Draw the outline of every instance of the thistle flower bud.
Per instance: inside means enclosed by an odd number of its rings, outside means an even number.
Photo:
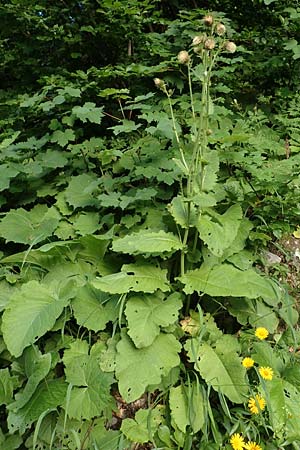
[[[203,21],[206,26],[210,26],[212,25],[214,20],[212,15],[206,15],[205,17],[204,15]]]
[[[206,39],[206,40],[204,44],[205,49],[210,50],[211,50],[215,47],[215,43],[214,39],[210,38]]]
[[[154,83],[157,88],[162,89],[165,87],[165,84],[163,80],[159,78],[154,78]]]
[[[198,35],[194,37],[192,43],[193,46],[197,46],[201,44],[203,41],[203,36]]]
[[[225,24],[219,23],[216,26],[216,31],[217,35],[222,36],[226,33],[226,27],[223,25]]]
[[[225,50],[230,53],[235,53],[237,48],[236,44],[235,43],[231,41],[227,41],[225,44]]]
[[[183,50],[178,53],[177,58],[180,64],[188,64],[188,63],[190,59],[190,57],[187,51]]]

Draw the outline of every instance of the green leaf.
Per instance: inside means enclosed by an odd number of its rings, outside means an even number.
[[[122,421],[121,430],[124,435],[132,442],[145,443],[151,440],[158,427],[162,421],[161,413],[157,410],[145,409],[139,409],[136,413],[134,419],[127,418]]]
[[[41,163],[43,167],[50,168],[57,168],[64,167],[68,162],[68,161],[67,157],[60,151],[47,149],[46,153],[42,153],[37,156],[36,160],[40,162]]]
[[[81,354],[74,354],[74,349],[71,349],[72,354],[68,354],[68,349],[65,352],[66,357],[62,358],[65,365],[65,371],[66,379],[72,386],[70,398],[66,400],[66,412],[70,418],[75,418],[79,420],[92,418],[100,415],[110,402],[111,398],[110,393],[110,387],[113,381],[113,375],[101,371],[97,358],[87,354],[88,348],[86,347],[86,353],[82,350]]]
[[[146,295],[136,295],[130,298],[127,302],[125,312],[127,318],[129,331],[128,333],[137,348],[148,347],[160,333],[160,327],[166,327],[176,321],[178,317],[178,311],[182,306],[182,302],[179,294],[175,293],[170,295],[166,300],[163,299],[163,295],[158,294]]]
[[[80,214],[78,218],[74,221],[73,225],[75,230],[82,236],[94,233],[99,227],[99,213],[95,212],[86,212],[88,213],[84,213]]]
[[[10,184],[10,180],[19,174],[20,170],[19,170],[11,164],[1,164],[0,167],[0,191],[2,191],[8,188]]]
[[[103,107],[96,107],[96,104],[91,102],[87,102],[82,106],[77,106],[73,107],[72,112],[75,116],[83,122],[85,123],[88,121],[92,123],[100,124],[102,118],[104,114],[103,113]]]
[[[72,306],[75,318],[78,324],[96,332],[105,329],[106,325],[109,321],[115,321],[118,316],[118,309],[117,305],[118,297],[110,294],[104,293],[87,285],[80,288],[77,292],[76,296],[72,301]]]
[[[229,302],[227,307],[231,315],[235,316],[240,324],[245,325],[249,323],[254,327],[263,327],[268,328],[269,332],[274,333],[277,329],[279,322],[279,318],[274,310],[274,306],[270,306],[265,304],[261,299],[252,299],[242,298],[244,299],[236,298],[229,299]]]
[[[197,225],[201,240],[206,244],[211,252],[216,256],[221,257],[223,253],[232,243],[235,239],[237,235],[243,215],[242,208],[238,205],[233,205],[222,215],[218,214],[212,210],[207,213],[202,214]]]
[[[204,400],[200,385],[196,381],[186,386],[182,385],[170,388],[170,394],[169,401],[171,413],[171,417],[177,428],[184,433],[186,432],[186,427],[190,425],[194,433],[198,432],[203,426],[205,422],[204,405]]]
[[[27,377],[27,382],[23,390],[17,393],[15,397],[15,401],[9,405],[9,409],[16,411],[23,407],[30,399],[34,393],[38,385],[48,374],[50,370],[51,366],[51,354],[47,353],[43,355],[41,354],[36,346],[33,346],[25,349],[23,358],[26,377]]]
[[[167,270],[158,267],[150,264],[128,264],[121,267],[121,272],[105,276],[92,281],[91,283],[96,289],[113,294],[118,294],[127,293],[128,291],[152,293],[159,289],[164,292],[170,290],[167,278]]]
[[[39,418],[40,415],[46,411],[62,405],[65,400],[67,389],[67,384],[61,380],[58,379],[54,380],[48,380],[41,384],[40,384],[31,398],[24,407],[17,411],[9,411],[8,418],[8,427],[11,434],[19,430],[20,434],[23,434],[30,425]]]
[[[199,371],[201,375],[205,380],[207,384],[212,386],[217,392],[220,391],[230,399],[233,403],[243,403],[248,392],[248,384],[246,380],[246,369],[241,365],[241,360],[236,353],[231,351],[224,343],[219,346],[218,351],[206,343],[201,343],[201,345],[197,339],[190,339],[185,346],[190,360],[195,363],[195,369]]]
[[[122,121],[122,125],[116,125],[112,127],[108,128],[113,130],[113,134],[116,135],[120,134],[121,133],[130,133],[134,131],[135,131],[142,126],[141,124],[137,124],[133,121],[125,119]]]
[[[89,174],[82,174],[77,176],[72,177],[70,182],[68,186],[65,191],[65,197],[67,202],[75,208],[96,205],[100,202],[92,195],[97,189],[99,181],[95,175]]]
[[[5,405],[9,404],[12,400],[13,392],[13,387],[14,389],[12,378],[9,372],[9,368],[5,368],[0,370],[0,405],[6,404]]]
[[[76,137],[74,131],[71,129],[67,129],[63,131],[59,130],[56,130],[51,137],[51,142],[53,142],[57,143],[62,147],[66,146],[70,141],[74,141]]]
[[[144,392],[149,385],[156,385],[160,383],[162,378],[168,374],[172,368],[177,366],[180,361],[178,354],[181,350],[181,346],[175,336],[170,334],[160,334],[154,341],[151,346],[137,350],[129,338],[124,333],[121,340],[117,345],[116,370],[116,375],[119,382],[119,390],[121,395],[126,402],[131,402],[139,398]]]
[[[162,230],[158,232],[154,232],[149,230],[142,230],[136,233],[129,234],[122,238],[116,239],[113,242],[112,249],[116,252],[126,253],[135,255],[147,253],[150,254],[157,254],[165,252],[172,253],[183,248],[183,246],[179,238],[172,233],[168,233]]]
[[[64,307],[68,304],[69,298],[68,296],[60,298],[57,293],[42,285],[36,281],[30,281],[22,286],[20,290],[13,294],[7,307],[3,315],[2,329],[4,340],[10,353],[16,357],[20,356],[25,348],[34,342],[52,328],[56,320],[62,312]]]
[[[42,241],[47,237],[52,235],[59,222],[59,216],[53,207],[49,209],[44,205],[38,205],[28,212],[22,208],[9,211],[0,222],[0,236],[6,239],[7,243],[9,241],[25,244],[34,245]]]
[[[203,264],[200,269],[189,271],[183,276],[178,278],[185,286],[184,290],[188,295],[195,291],[203,292],[209,295],[227,297],[225,296],[254,298],[261,297],[273,302],[274,305],[280,301],[280,292],[278,287],[271,280],[260,275],[252,269],[242,271],[228,264],[221,264],[213,267]]]
[[[194,205],[190,203],[182,196],[178,196],[174,198],[169,206],[169,210],[176,223],[183,228],[187,228],[191,226],[195,226],[197,222],[197,218],[198,216],[197,211]],[[189,209],[189,204],[191,205]]]

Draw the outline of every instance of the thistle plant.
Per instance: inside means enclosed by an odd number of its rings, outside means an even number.
[[[190,142],[192,146],[192,154],[187,154],[183,149],[187,147],[178,134],[172,100],[173,91],[169,89],[165,82],[157,77],[154,81],[155,85],[167,95],[175,138],[179,149],[180,159],[175,161],[182,171],[182,200],[185,204],[187,213],[187,224],[182,238],[183,248],[181,252],[181,275],[185,275],[186,269],[185,254],[190,235],[190,228],[196,226],[192,221],[192,210],[197,210],[197,215],[200,219],[202,213],[201,200],[204,194],[210,190],[206,183],[206,178],[211,168],[210,163],[208,136],[212,133],[209,120],[213,103],[210,94],[210,89],[213,71],[219,55],[223,52],[232,53],[236,52],[236,44],[226,39],[226,28],[224,24],[214,20],[213,15],[207,15],[202,19],[206,28],[204,33],[195,36],[192,41],[190,50],[181,50],[177,56],[179,64],[186,66],[189,91],[192,120],[190,132]],[[199,114],[195,114],[195,98],[193,89],[194,67],[200,64],[202,73],[201,80],[201,109]],[[192,254],[196,254],[199,232],[196,227],[194,231],[193,244],[191,250]]]

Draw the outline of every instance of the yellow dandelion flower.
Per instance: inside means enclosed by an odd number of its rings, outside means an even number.
[[[248,369],[249,368],[253,367],[255,361],[251,358],[249,357],[245,357],[242,361],[242,365],[246,368]]]
[[[255,442],[250,441],[246,444],[245,444],[244,448],[247,450],[262,450],[261,446],[255,443]]]
[[[244,450],[242,449],[246,446],[245,445],[244,439],[241,434],[237,433],[236,433],[232,435],[230,439],[230,443],[233,449],[234,450]]]
[[[258,339],[263,340],[267,338],[269,334],[268,330],[266,328],[262,327],[257,327],[255,331],[255,335]]]
[[[272,368],[268,367],[260,367],[259,370],[259,372],[262,378],[266,380],[272,380],[274,373]]]
[[[264,398],[263,398],[258,394],[256,394],[255,397],[252,397],[249,399],[248,406],[249,409],[252,414],[258,414],[262,411],[263,411],[266,405],[266,402]]]

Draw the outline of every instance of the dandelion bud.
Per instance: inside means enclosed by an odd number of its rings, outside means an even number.
[[[165,84],[163,80],[159,78],[154,78],[154,83],[157,88],[162,89],[165,87]]]
[[[209,38],[205,41],[204,45],[205,49],[210,50],[211,50],[215,47],[215,43],[214,39],[210,38]]]
[[[237,48],[235,43],[230,41],[229,41],[225,43],[225,50],[230,53],[235,53],[236,49]]]
[[[184,50],[183,50],[178,53],[177,58],[180,64],[188,64],[188,63],[190,59],[188,52]]]
[[[203,41],[203,36],[198,35],[194,37],[192,43],[193,46],[197,46],[201,44]]]
[[[211,26],[212,25],[214,20],[212,15],[207,15],[205,16],[204,16],[203,20],[205,25],[207,26]]]
[[[207,129],[206,132],[207,137],[208,136],[212,135],[213,132],[212,129]]]
[[[225,28],[224,24],[220,23],[218,23],[216,27],[216,31],[217,35],[222,36],[226,33],[226,26]]]

